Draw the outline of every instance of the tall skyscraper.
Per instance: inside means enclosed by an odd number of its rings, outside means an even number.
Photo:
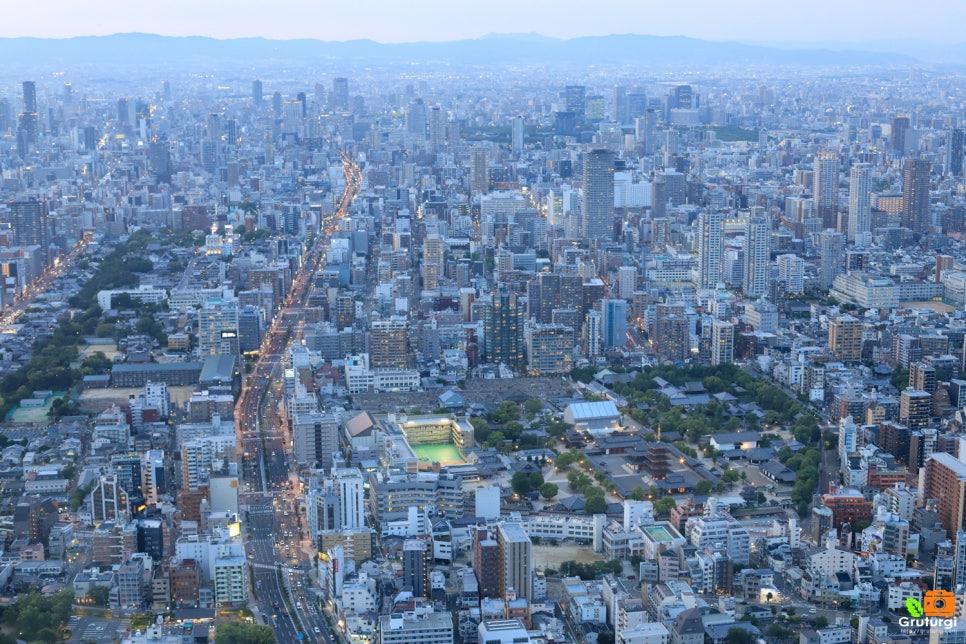
[[[622,346],[626,343],[627,323],[627,301],[619,299],[606,299],[601,302],[602,325],[601,333],[602,337],[602,345],[606,349]]]
[[[504,363],[512,367],[520,367],[524,365],[524,310],[516,295],[502,288],[493,294],[491,300],[485,304],[484,320],[483,357],[487,363]]]
[[[533,600],[533,573],[532,542],[519,522],[506,522],[498,525],[497,532],[497,541],[499,546],[500,582],[499,597],[506,597],[509,590],[514,590],[518,598]]]
[[[22,83],[23,105],[23,111],[26,113],[32,113],[36,114],[38,112],[38,108],[36,94],[36,87],[34,81],[25,81]]]
[[[927,160],[909,158],[904,161],[902,171],[903,182],[902,186],[903,192],[901,224],[915,233],[924,233],[928,223],[930,177],[930,164]]]
[[[515,116],[511,121],[511,151],[518,154],[523,151],[524,141],[524,121],[522,116]]]
[[[484,194],[489,191],[488,160],[486,151],[483,147],[478,147],[473,150],[473,155],[471,159],[470,178],[470,192],[472,196]]]
[[[951,176],[959,177],[963,176],[964,156],[964,130],[958,128],[954,128],[947,133],[946,152],[946,175]]]
[[[910,120],[908,116],[898,115],[891,119],[890,149],[898,156],[903,156],[907,151],[907,135],[910,125]]]
[[[446,146],[446,114],[439,105],[434,105],[429,110],[429,140],[430,150],[434,152],[439,152]]]
[[[18,154],[22,157],[26,156],[37,144],[39,130],[35,82],[25,80],[22,84],[23,111],[19,114],[17,138]]]
[[[583,163],[583,202],[580,232],[583,239],[588,244],[593,241],[608,242],[613,239],[614,217],[614,153],[608,150],[598,149],[585,153]]]
[[[330,109],[344,111],[349,109],[349,82],[348,78],[342,77],[333,78],[332,84],[333,88],[330,96],[329,105]]]
[[[14,244],[18,246],[40,246],[45,264],[48,260],[48,253],[50,245],[50,234],[48,224],[49,208],[47,200],[30,199],[26,201],[15,201],[10,203],[10,222],[13,233]]]
[[[838,195],[840,166],[838,154],[830,151],[825,151],[816,155],[814,163],[813,184],[813,192],[816,214],[822,221],[822,229],[837,229],[838,207]]]
[[[263,86],[262,81],[256,79],[252,81],[252,98],[253,102],[256,106],[260,106],[263,102]]]
[[[760,297],[767,293],[771,275],[770,256],[770,224],[767,217],[753,216],[748,219],[745,226],[744,268],[743,275],[743,290],[746,297]]]
[[[698,214],[697,229],[698,275],[697,284],[699,288],[713,288],[722,281],[724,264],[724,232],[725,214],[717,212],[702,212]]]
[[[848,226],[847,241],[851,243],[864,240],[867,235],[871,230],[871,205],[870,201],[871,185],[871,165],[867,163],[855,163],[850,170],[849,201]]]
[[[566,110],[575,114],[579,120],[584,117],[586,109],[586,87],[581,85],[574,85],[572,86],[567,86],[565,92],[565,100]]]

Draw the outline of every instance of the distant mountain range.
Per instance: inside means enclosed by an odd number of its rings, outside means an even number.
[[[216,39],[205,37],[174,37],[135,33],[60,39],[0,38],[0,59],[10,64],[24,63],[67,67],[94,64],[146,64],[157,61],[163,64],[210,62],[250,64],[268,61],[300,60],[311,64],[334,59],[373,64],[395,63],[516,64],[560,63],[589,65],[640,64],[701,66],[706,65],[914,65],[919,59],[907,54],[854,49],[765,45],[710,41],[684,37],[666,37],[643,35],[617,35],[586,37],[564,40],[532,34],[498,34],[467,40],[389,44],[365,40],[337,42],[306,39],[290,40],[272,40],[261,38]]]

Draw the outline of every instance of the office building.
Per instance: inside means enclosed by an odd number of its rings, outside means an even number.
[[[567,111],[575,114],[578,119],[583,119],[586,109],[586,86],[574,85],[565,87],[565,106]]]
[[[949,454],[938,452],[926,456],[920,498],[922,502],[933,499],[937,501],[938,518],[949,537],[956,537],[958,532],[966,530],[966,464]]]
[[[349,108],[349,82],[348,78],[342,77],[335,77],[332,82],[332,90],[329,101],[329,106],[332,111],[347,111]]]
[[[584,154],[583,165],[583,200],[581,214],[580,234],[583,241],[588,244],[593,241],[604,242],[612,241],[614,234],[614,168],[615,154],[609,150],[595,149]]]
[[[503,288],[493,294],[490,300],[485,304],[484,319],[483,360],[489,363],[503,363],[512,367],[520,367],[524,365],[524,310],[516,295]]]
[[[522,524],[517,522],[504,522],[497,527],[497,541],[499,548],[499,556],[500,584],[499,597],[506,597],[511,591],[515,591],[517,597],[533,601],[533,571],[532,548],[531,540],[524,530]]]
[[[682,362],[690,358],[690,341],[689,322],[684,313],[684,305],[658,304],[655,308],[654,332],[650,337],[657,355],[663,360],[668,360],[674,362]]]
[[[298,463],[318,467],[328,468],[332,466],[332,456],[338,449],[338,436],[339,418],[330,413],[313,412],[297,414],[292,425],[294,454]]]
[[[745,227],[744,267],[743,276],[743,290],[746,297],[753,298],[761,297],[767,293],[771,277],[770,254],[770,223],[766,217],[752,216],[747,221]]]
[[[601,342],[604,349],[610,349],[622,346],[627,342],[627,320],[628,306],[625,300],[604,299],[601,304]]]
[[[822,229],[837,229],[838,220],[838,203],[840,164],[838,155],[834,152],[826,151],[816,155],[814,163],[813,180],[813,194],[816,216],[822,220]]]
[[[380,615],[378,629],[379,639],[374,644],[454,644],[454,624],[452,614],[448,612],[394,612],[388,615]]]
[[[924,233],[928,224],[930,176],[930,164],[927,160],[910,158],[903,161],[902,174],[902,210],[900,223],[914,233]]]
[[[848,225],[847,241],[851,243],[863,242],[871,231],[871,188],[872,174],[871,165],[867,163],[857,163],[850,169],[849,198]]]
[[[260,106],[263,102],[263,85],[261,80],[256,79],[252,81],[252,101],[256,106]]]
[[[698,214],[697,225],[697,236],[696,240],[698,259],[696,284],[700,288],[714,288],[723,280],[724,262],[724,234],[725,214],[716,212],[702,212]]]

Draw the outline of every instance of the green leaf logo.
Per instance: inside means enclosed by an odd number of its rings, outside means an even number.
[[[924,611],[922,605],[918,599],[910,597],[905,600],[906,606],[908,611],[912,617],[917,618],[922,616]]]

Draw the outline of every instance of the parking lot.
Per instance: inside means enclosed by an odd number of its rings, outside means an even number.
[[[118,640],[119,632],[126,628],[122,620],[99,617],[79,617],[71,632],[70,642],[95,642],[99,644],[107,644]]]

